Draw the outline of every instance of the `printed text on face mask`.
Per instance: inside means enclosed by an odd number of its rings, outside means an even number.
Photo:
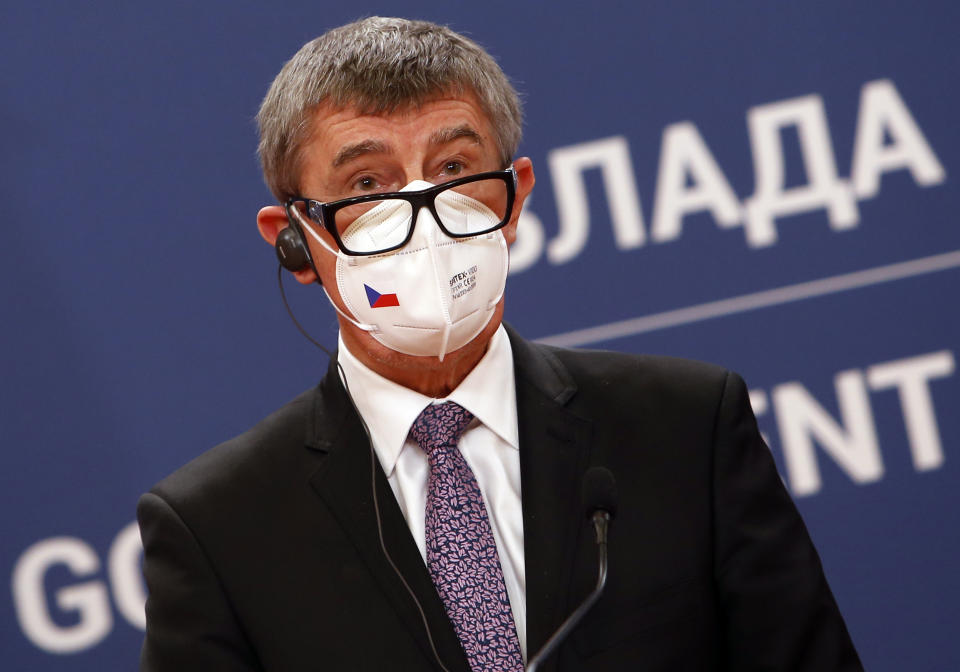
[[[466,294],[476,288],[476,280],[477,266],[475,265],[462,272],[456,273],[449,279],[452,299],[458,299]]]

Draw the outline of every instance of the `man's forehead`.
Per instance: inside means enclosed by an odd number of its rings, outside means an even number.
[[[335,169],[361,156],[368,154],[381,154],[390,155],[396,152],[390,141],[375,137],[371,137],[354,142],[348,142],[340,146],[333,158],[332,165]],[[455,142],[459,140],[464,140],[483,147],[487,144],[480,131],[465,123],[454,126],[443,127],[435,129],[425,138],[428,145],[440,146]]]
[[[492,125],[486,113],[471,92],[458,95],[438,96],[419,103],[412,103],[387,110],[371,111],[357,105],[335,105],[326,101],[314,107],[311,117],[311,136],[363,134],[378,129],[385,131],[401,127],[418,132],[421,136],[428,132],[430,141],[467,137],[472,134],[458,129],[472,129],[476,139],[480,140],[492,131]]]

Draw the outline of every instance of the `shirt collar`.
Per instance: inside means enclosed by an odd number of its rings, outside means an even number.
[[[490,340],[486,353],[455,390],[446,399],[434,399],[389,380],[368,368],[348,350],[341,337],[338,338],[338,360],[350,394],[369,430],[375,451],[387,476],[391,476],[402,451],[409,431],[419,414],[428,404],[450,400],[464,407],[493,432],[516,450],[519,446],[513,361],[509,339],[502,324]]]
[[[501,325],[490,340],[487,351],[484,356],[461,383],[446,399],[457,403],[468,410],[486,426],[514,449],[519,449],[518,426],[516,404],[516,394],[513,359],[510,343],[504,327]]]

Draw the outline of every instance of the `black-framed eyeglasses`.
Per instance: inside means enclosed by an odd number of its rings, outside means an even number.
[[[332,235],[340,249],[348,255],[365,256],[385,253],[401,248],[411,240],[420,208],[427,208],[443,232],[451,238],[467,238],[491,232],[504,227],[511,217],[518,179],[512,166],[506,169],[481,173],[452,180],[420,191],[378,193],[348,198],[325,203],[310,199],[298,197],[288,200],[285,207],[290,218],[296,217],[302,226],[310,226],[310,221],[319,224]]]

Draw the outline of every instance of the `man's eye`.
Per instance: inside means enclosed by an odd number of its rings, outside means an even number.
[[[372,191],[378,188],[379,184],[375,179],[369,176],[365,176],[356,180],[354,184],[355,188],[360,191]]]
[[[463,166],[460,162],[456,161],[449,161],[444,164],[443,170],[443,174],[447,176],[456,176],[461,174],[464,170]]]

